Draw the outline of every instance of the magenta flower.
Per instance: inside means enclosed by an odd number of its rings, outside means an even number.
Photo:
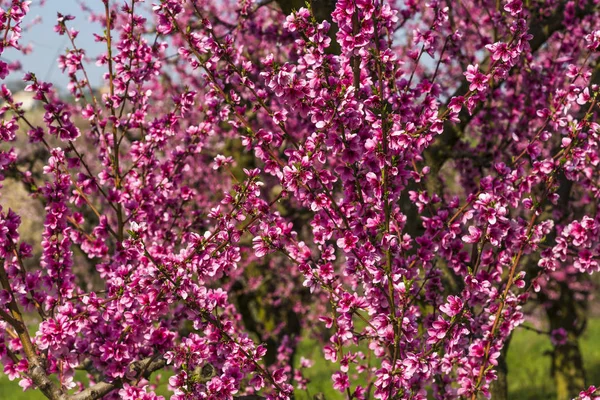
[[[478,243],[481,238],[482,234],[482,231],[478,228],[474,226],[469,226],[468,230],[469,234],[462,237],[462,239],[464,242],[472,244],[473,243]]]
[[[440,310],[450,317],[454,317],[460,313],[463,307],[463,302],[459,297],[450,295],[452,296],[448,296],[447,303],[439,307]]]
[[[333,388],[341,392],[344,392],[350,385],[348,376],[345,373],[337,372],[333,374],[332,378],[334,383],[333,384]]]
[[[469,89],[471,91],[484,91],[487,87],[488,77],[480,72],[479,73],[478,64],[473,65],[469,65],[466,72],[464,74],[467,80],[470,84]]]
[[[552,330],[550,337],[551,340],[554,345],[563,345],[567,343],[568,339],[568,335],[567,331],[563,328],[557,328],[559,329]]]

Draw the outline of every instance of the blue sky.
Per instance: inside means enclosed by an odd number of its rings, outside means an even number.
[[[93,33],[102,34],[102,28],[98,22],[90,22],[88,14],[81,9],[80,0],[47,0],[44,6],[39,6],[39,0],[35,0],[31,5],[31,9],[24,22],[23,26],[27,25],[36,17],[41,17],[42,21],[23,32],[21,44],[25,45],[30,42],[33,46],[33,52],[27,55],[22,54],[13,49],[8,49],[3,53],[2,58],[8,61],[20,61],[23,68],[23,73],[16,72],[7,77],[10,82],[21,78],[24,72],[34,72],[38,78],[52,83],[58,88],[65,89],[68,82],[67,76],[62,73],[58,67],[57,61],[58,55],[64,52],[66,48],[71,46],[66,36],[59,36],[53,29],[57,19],[57,12],[73,15],[77,18],[66,25],[79,30],[79,35],[76,40],[77,46],[85,49],[89,58],[94,58],[105,49],[105,44],[94,42]],[[93,59],[86,66],[86,70],[93,86],[99,86],[102,82],[102,75],[105,71],[105,67],[97,67]],[[85,0],[86,6],[96,11],[105,9],[101,0]]]

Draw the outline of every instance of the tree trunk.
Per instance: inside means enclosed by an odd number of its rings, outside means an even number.
[[[552,371],[555,383],[557,394],[557,400],[568,400],[576,397],[579,392],[585,388],[585,373],[581,354],[577,338],[570,340],[565,344],[555,346],[552,355]]]
[[[585,373],[582,356],[579,345],[579,338],[585,328],[587,322],[586,309],[587,300],[578,301],[573,290],[568,287],[568,283],[562,281],[559,285],[560,295],[558,299],[553,299],[547,309],[547,313],[552,331],[562,328],[566,330],[567,336],[565,343],[556,343],[552,352],[552,374],[555,384],[557,395],[557,400],[568,400],[576,397],[585,385]]]

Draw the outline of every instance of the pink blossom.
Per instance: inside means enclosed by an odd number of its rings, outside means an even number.
[[[468,82],[470,82],[469,90],[474,91],[484,91],[487,87],[488,77],[480,72],[479,73],[478,64],[473,65],[469,65],[466,72],[464,74]]]

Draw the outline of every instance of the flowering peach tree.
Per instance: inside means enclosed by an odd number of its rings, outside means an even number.
[[[89,11],[89,22],[59,13],[53,35],[67,37],[68,48],[57,64],[69,78],[70,101],[23,66],[0,59],[0,78],[23,79],[44,115],[34,120],[3,84],[0,167],[4,179],[18,180],[44,208],[43,227],[36,244],[20,240],[20,223],[30,217],[3,207],[0,217],[0,360],[4,372],[27,390],[38,390],[51,400],[159,399],[150,374],[166,374],[173,399],[289,399],[307,386],[306,370],[315,362],[296,352],[300,341],[310,340],[318,346],[331,372],[331,386],[347,399],[474,399],[491,394],[502,352],[513,330],[524,322],[526,305],[533,305],[556,281],[600,271],[600,133],[598,100],[600,79],[600,7],[599,1],[526,0],[313,0],[308,2],[255,0],[98,0],[103,12]],[[21,38],[31,1],[0,0],[0,54],[29,50]],[[93,39],[106,47],[98,57],[86,53],[76,27],[85,23],[98,25]],[[100,94],[87,78],[90,68],[102,68],[105,90]],[[578,387],[580,399],[594,399],[595,388]],[[551,335],[557,344],[567,340],[568,332],[556,328]],[[28,140],[26,147],[13,144],[21,137]]]

